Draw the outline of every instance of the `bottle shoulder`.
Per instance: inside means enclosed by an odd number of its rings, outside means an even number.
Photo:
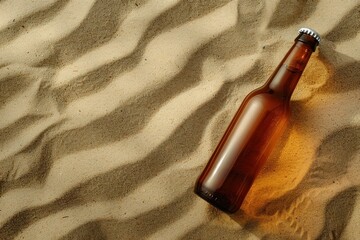
[[[261,105],[261,106],[269,111],[276,109],[280,111],[287,112],[289,111],[290,103],[289,99],[283,96],[279,95],[275,92],[270,89],[264,88],[265,87],[261,87],[257,89],[256,89],[248,94],[244,101],[247,104],[256,104]]]
[[[287,95],[280,94],[274,90],[265,85],[264,85],[252,91],[248,94],[249,97],[260,96],[265,97],[263,98],[273,99],[274,101],[278,101],[286,103],[289,103],[290,99],[285,96]]]

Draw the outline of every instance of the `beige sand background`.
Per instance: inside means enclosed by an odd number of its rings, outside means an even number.
[[[123,0],[48,0],[44,1],[0,0],[0,239],[264,239],[360,239],[360,233],[360,0],[276,0],[272,1],[258,0]],[[312,27],[322,35],[323,42],[313,55],[292,99],[292,117],[288,130],[253,186],[240,212],[234,215],[227,215],[215,209],[192,193],[193,185],[245,95],[265,81],[292,44],[299,28],[305,26]]]

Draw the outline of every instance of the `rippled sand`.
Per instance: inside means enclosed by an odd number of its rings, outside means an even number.
[[[306,1],[152,0],[105,1],[95,0],[48,0],[44,1],[0,0],[0,239],[268,239],[356,239],[360,237],[360,80],[360,0],[332,1],[322,0]],[[292,99],[292,116],[289,128],[254,184],[240,212],[234,215],[227,215],[215,209],[192,193],[193,185],[245,95],[267,79],[293,42],[299,28],[305,26],[312,27],[322,35],[322,44],[313,55]]]

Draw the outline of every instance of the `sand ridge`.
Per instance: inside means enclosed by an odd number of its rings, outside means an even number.
[[[356,239],[360,234],[356,227],[360,220],[357,214],[359,207],[360,134],[359,91],[359,56],[360,1],[265,1],[233,0],[215,1],[193,0],[165,0],[92,1],[66,0],[33,2],[2,0],[0,6],[0,239],[253,239]],[[241,211],[231,217],[218,211],[192,193],[193,184],[245,95],[265,81],[291,45],[298,29],[303,26],[314,27],[322,36],[322,44],[313,55],[293,97],[290,125],[250,192]]]

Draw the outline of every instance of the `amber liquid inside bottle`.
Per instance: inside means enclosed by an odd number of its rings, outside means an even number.
[[[261,87],[247,95],[231,122],[220,142],[216,148],[204,170],[196,182],[195,193],[213,205],[222,210],[231,213],[236,212],[240,207],[256,176],[271,152],[286,126],[289,115],[289,108],[290,98],[303,71],[312,53],[315,49],[318,43],[312,36],[302,33],[295,40],[295,42],[267,82]]]

